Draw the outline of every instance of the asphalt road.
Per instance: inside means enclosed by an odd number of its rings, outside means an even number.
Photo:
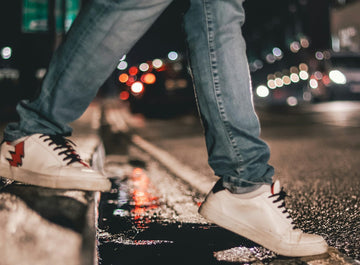
[[[208,166],[205,145],[198,116],[189,114],[169,119],[146,119],[141,115],[131,115],[122,107],[114,107],[115,124],[121,129],[113,131],[107,126],[102,126],[102,134],[107,152],[105,170],[113,182],[112,192],[102,194],[99,212],[99,250],[100,264],[180,264],[228,264],[233,261],[242,264],[360,264],[356,261],[346,261],[346,256],[360,261],[360,181],[359,177],[360,137],[360,102],[331,102],[298,109],[257,109],[262,126],[262,138],[270,145],[272,153],[270,163],[276,168],[276,175],[290,196],[286,201],[297,226],[306,231],[322,235],[332,248],[329,257],[317,257],[312,260],[300,259],[288,259],[277,255],[243,238],[209,223],[197,214],[198,207],[205,195],[187,183],[177,178],[151,156],[129,143],[131,134],[137,134],[157,147],[162,149],[182,163],[210,180],[217,180]],[[123,117],[130,129],[126,131],[116,119],[117,115]]]
[[[315,264],[300,259],[294,260],[279,257],[249,241],[208,223],[196,214],[196,210],[204,195],[198,192],[182,181],[175,178],[156,161],[143,152],[123,141],[120,148],[123,152],[109,152],[106,166],[109,176],[113,176],[114,188],[111,194],[103,194],[99,220],[100,242],[99,249],[103,264],[229,264],[226,262],[236,262],[244,264]],[[360,102],[331,102],[298,109],[257,109],[262,125],[262,137],[269,145],[272,151],[270,163],[276,168],[276,175],[290,196],[286,201],[297,226],[306,231],[322,235],[333,248],[354,259],[360,260],[360,181],[359,177],[360,137]],[[207,158],[201,126],[196,115],[187,115],[170,119],[146,119],[140,115],[132,115],[120,110],[131,130],[125,136],[121,133],[109,134],[104,139],[108,149],[119,150],[114,144],[113,136],[126,138],[128,134],[135,133],[156,146],[161,148],[184,164],[212,180],[216,179],[206,162]],[[316,264],[344,264],[339,261],[322,262]]]

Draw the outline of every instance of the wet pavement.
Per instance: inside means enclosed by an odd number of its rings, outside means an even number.
[[[160,163],[143,151],[123,140],[118,148],[110,138],[107,144],[110,150],[124,150],[118,154],[108,154],[106,167],[108,175],[113,178],[113,189],[111,193],[102,194],[99,223],[99,252],[102,264],[228,264],[235,262],[239,264],[360,264],[356,259],[360,260],[360,199],[359,162],[360,149],[358,109],[357,105],[342,113],[327,111],[321,109],[282,113],[276,112],[260,112],[263,128],[263,136],[273,150],[271,163],[277,168],[277,176],[284,185],[290,196],[287,201],[296,225],[306,231],[322,235],[332,248],[327,256],[304,259],[291,259],[280,257],[248,240],[208,223],[197,214],[197,209],[205,195],[174,175]],[[125,138],[130,141],[129,133],[135,133],[161,148],[180,161],[206,176],[212,181],[216,179],[207,165],[205,147],[197,117],[189,115],[168,120],[147,120],[137,115],[133,116],[126,112],[118,115],[124,115],[126,122],[130,127]]]
[[[262,261],[271,261],[278,258],[275,254],[242,237],[211,224],[197,214],[197,209],[204,196],[191,189],[187,184],[169,174],[156,162],[137,148],[133,147],[130,150],[130,157],[128,161],[114,162],[114,158],[105,166],[108,175],[121,175],[112,177],[113,187],[111,192],[102,194],[99,210],[99,244],[100,264],[226,264],[230,261],[244,263]]]
[[[282,257],[242,237],[211,224],[197,214],[197,209],[204,196],[191,188],[188,184],[176,178],[163,169],[161,165],[136,147],[129,147],[129,158],[117,155],[108,157],[105,169],[108,175],[112,177],[113,188],[111,192],[102,194],[99,210],[99,225],[98,231],[100,264],[104,265],[117,264],[194,264],[281,264],[359,264],[351,260],[345,261],[346,257],[340,254],[334,249],[330,250],[331,255],[325,255],[300,259]]]
[[[281,257],[240,236],[234,234],[209,223],[196,212],[205,195],[190,182],[181,178],[151,154],[139,148],[132,137],[136,135],[164,151],[163,155],[176,159],[182,165],[191,168],[210,183],[216,179],[208,165],[202,130],[197,115],[186,115],[169,119],[146,119],[140,115],[130,115],[122,106],[106,104],[100,134],[104,142],[107,153],[104,169],[114,184],[111,192],[101,194],[98,216],[98,246],[99,264],[105,265],[116,264],[262,264],[276,265],[293,264],[360,264],[360,233],[360,181],[359,177],[360,137],[360,106],[358,102],[339,104],[320,104],[311,109],[258,111],[263,127],[262,136],[272,149],[271,163],[276,169],[276,175],[281,181],[288,193],[287,203],[297,226],[306,231],[322,235],[331,247],[328,255],[296,259]],[[99,112],[95,112],[92,127],[99,128]],[[79,124],[80,130],[88,130],[88,124]],[[86,148],[87,143],[81,141],[80,137],[79,145]]]

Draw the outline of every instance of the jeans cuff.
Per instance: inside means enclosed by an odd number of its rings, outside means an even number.
[[[245,180],[241,180],[241,179],[233,177],[223,177],[222,179],[223,187],[227,189],[232,193],[237,194],[242,194],[251,192],[258,189],[259,188],[263,185],[271,185],[271,183],[261,182],[253,182]]]

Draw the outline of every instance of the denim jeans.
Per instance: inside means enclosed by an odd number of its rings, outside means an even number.
[[[253,107],[251,84],[246,55],[246,48],[241,29],[244,19],[243,0],[190,0],[190,6],[184,17],[185,28],[189,49],[190,61],[201,119],[204,127],[209,163],[216,175],[222,177],[223,185],[234,193],[241,193],[253,190],[258,186],[272,181],[273,169],[268,163],[269,155],[269,147],[259,138],[260,126]],[[98,89],[115,68],[121,57],[128,52],[135,43],[173,0],[92,0],[82,11],[69,32],[66,40],[53,56],[40,94],[35,101],[23,100],[16,107],[21,120],[17,123],[10,123],[5,130],[4,137],[9,142],[24,136],[36,133],[70,135],[72,131],[68,124],[81,116],[95,96]]]

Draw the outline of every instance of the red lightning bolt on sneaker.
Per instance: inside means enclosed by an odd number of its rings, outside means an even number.
[[[24,143],[23,141],[15,145],[15,151],[9,151],[10,154],[12,158],[11,159],[7,158],[7,161],[8,159],[10,165],[14,167],[17,167],[22,165],[22,159],[24,156]],[[6,142],[7,144],[11,146],[11,144],[10,142]]]

